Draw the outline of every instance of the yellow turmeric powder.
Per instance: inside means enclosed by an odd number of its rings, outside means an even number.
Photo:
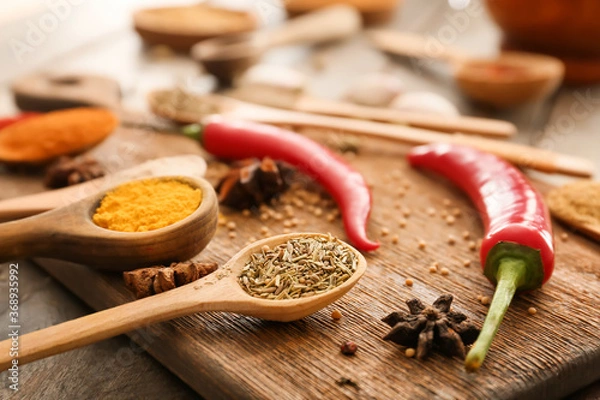
[[[157,178],[143,180],[126,183],[107,193],[102,200],[93,217],[93,222],[101,227],[112,230],[126,232],[143,232],[158,229],[180,221],[194,212],[202,202],[202,193],[200,189],[194,188],[185,183],[172,179],[168,180]]]

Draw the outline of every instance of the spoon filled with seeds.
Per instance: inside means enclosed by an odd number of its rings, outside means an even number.
[[[364,274],[367,264],[363,256],[353,247],[330,235],[315,233],[292,233],[271,237],[251,244],[240,251],[216,272],[197,281],[157,295],[128,303],[21,336],[20,340],[19,365],[23,364],[90,344],[148,325],[199,312],[212,311],[232,312],[267,320],[287,322],[300,319],[314,313],[340,298],[350,290]],[[6,370],[11,365],[10,340],[0,341],[0,370]]]

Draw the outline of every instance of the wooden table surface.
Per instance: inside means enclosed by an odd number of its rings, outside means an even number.
[[[267,61],[295,66],[312,75],[310,93],[332,99],[342,94],[348,83],[362,74],[383,69],[392,70],[404,80],[408,90],[431,90],[442,94],[456,102],[464,114],[491,115],[513,121],[520,129],[518,141],[594,159],[600,168],[600,142],[595,128],[600,124],[600,87],[561,89],[552,99],[513,111],[493,114],[469,103],[458,94],[445,70],[436,66],[390,59],[369,48],[363,37],[333,46],[318,49],[312,54],[303,49],[281,49],[266,55]],[[9,81],[19,74],[34,68],[61,71],[95,72],[113,76],[121,82],[127,106],[145,108],[143,96],[149,89],[175,84],[202,87],[207,81],[198,77],[195,65],[184,57],[163,59],[144,52],[139,40],[126,25],[127,17],[116,17],[122,23],[102,24],[113,16],[109,13],[94,13],[94,8],[84,4],[52,34],[30,55],[31,59],[18,62],[14,54],[2,53],[3,76],[0,85],[0,115],[14,111],[8,89]],[[119,337],[86,347],[83,351],[64,354],[28,365],[20,370],[20,391],[15,394],[6,388],[8,384],[6,373],[1,374],[0,398],[31,399],[143,398],[148,399],[171,398],[192,399],[198,396],[167,370],[138,348],[127,337]],[[441,41],[470,49],[475,54],[489,54],[495,50],[499,35],[476,1],[466,11],[454,10],[443,0],[425,2],[407,0],[393,22],[394,27],[437,36]],[[89,308],[35,265],[25,260],[13,260],[19,264],[21,334],[72,319],[90,312]],[[8,198],[40,190],[38,177],[24,177],[21,185],[1,189],[0,198]],[[256,9],[263,19],[270,23],[281,11],[274,1],[265,1]],[[600,398],[600,382],[575,394],[570,398],[591,399]],[[8,299],[8,268],[4,264],[0,268],[0,299]],[[0,321],[8,321],[8,302],[0,301]],[[73,41],[79,45],[74,48],[62,35],[77,28]],[[10,32],[23,36],[26,18]],[[0,323],[0,336],[7,337],[7,323]],[[535,175],[556,183],[564,182],[562,178]],[[11,37],[3,35],[0,41],[7,41]],[[585,111],[574,114],[574,108]],[[81,24],[86,19],[95,23]]]

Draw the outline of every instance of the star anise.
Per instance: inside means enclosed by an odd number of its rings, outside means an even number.
[[[53,164],[48,167],[45,176],[45,185],[50,188],[58,188],[73,185],[97,178],[104,176],[105,172],[104,168],[97,160],[90,156],[86,156],[73,158],[64,156],[60,158]]]
[[[435,301],[432,306],[426,306],[417,298],[409,299],[407,303],[410,313],[400,311],[391,313],[381,320],[393,328],[383,339],[392,341],[403,346],[416,348],[416,357],[423,360],[434,346],[447,356],[465,357],[465,346],[473,343],[479,335],[479,329],[468,321],[465,314],[452,310],[450,306],[453,300],[453,296],[449,294],[444,294]]]
[[[227,206],[239,209],[248,209],[270,201],[288,189],[289,185],[289,178],[293,172],[292,169],[280,163],[276,163],[271,158],[266,157],[261,160],[255,159],[248,159],[237,162],[234,166],[220,182],[217,186],[218,198],[220,203]]]

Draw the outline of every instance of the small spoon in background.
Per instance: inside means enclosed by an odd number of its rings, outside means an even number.
[[[92,217],[107,190],[70,205],[35,216],[12,222],[0,224],[0,262],[22,258],[37,257],[47,257],[81,263],[104,270],[121,271],[154,264],[162,264],[176,260],[185,260],[199,253],[210,241],[216,230],[218,207],[217,197],[210,183],[201,178],[177,177],[160,177],[155,179],[178,180],[202,191],[202,200],[198,208],[186,218],[166,227],[146,232],[122,232],[105,229],[92,222]]]
[[[563,186],[552,189],[546,197],[546,200],[552,216],[571,226],[574,230],[584,234],[600,243],[600,182],[589,180],[583,180],[570,183]]]
[[[564,64],[558,59],[550,56],[521,52],[501,52],[496,59],[480,59],[472,57],[457,49],[441,45],[437,40],[410,33],[387,30],[374,30],[369,33],[369,38],[380,50],[399,55],[427,59],[438,59],[450,63],[453,68],[453,75],[458,85],[465,94],[473,99],[497,108],[508,108],[544,98],[554,91],[561,83],[564,75]]]
[[[210,73],[216,76],[220,81],[228,83],[258,61],[261,55],[273,47],[299,44],[318,43],[346,38],[359,31],[361,27],[361,20],[360,13],[353,7],[346,5],[334,5],[293,19],[272,30],[242,34],[228,35],[202,41],[193,46],[191,50],[192,57],[202,65]]]
[[[202,178],[207,170],[206,162],[202,157],[195,155],[182,155],[178,156],[166,157],[151,160],[127,169],[86,182],[62,188],[4,200],[0,200],[0,222],[27,217],[74,203],[100,191],[130,180],[151,177],[174,175],[189,176],[193,178]]]
[[[314,313],[340,298],[354,286],[366,271],[367,263],[363,256],[348,244],[341,242],[357,257],[357,269],[348,280],[339,286],[320,294],[299,299],[273,300],[256,298],[247,294],[238,282],[238,276],[252,253],[261,252],[262,247],[267,245],[271,248],[294,238],[305,237],[329,237],[319,233],[294,233],[270,237],[253,243],[243,249],[215,273],[190,284],[153,296],[128,303],[34,332],[19,337],[19,365],[47,357],[113,337],[144,326],[199,312],[214,311],[232,312],[268,320],[287,322],[300,319]],[[0,341],[0,370],[5,370],[11,365],[12,359],[10,355],[11,340]]]

